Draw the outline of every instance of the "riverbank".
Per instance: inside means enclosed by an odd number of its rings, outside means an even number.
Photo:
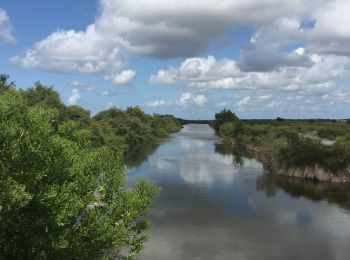
[[[326,121],[276,120],[240,120],[230,111],[225,110],[215,115],[216,119],[212,126],[220,137],[224,138],[225,142],[231,145],[233,150],[243,151],[250,156],[256,158],[262,162],[264,167],[276,175],[319,181],[338,183],[350,182],[350,124],[330,120]],[[323,138],[329,138],[327,143],[322,142]]]
[[[288,167],[285,165],[281,165],[277,158],[270,154],[265,152],[260,148],[256,146],[241,143],[240,148],[244,147],[244,152],[248,153],[252,157],[256,158],[258,160],[263,164],[265,168],[275,175],[308,180],[337,183],[343,183],[350,182],[350,167],[336,171],[327,170],[317,164],[313,166],[295,167]],[[231,145],[234,146],[234,144]]]

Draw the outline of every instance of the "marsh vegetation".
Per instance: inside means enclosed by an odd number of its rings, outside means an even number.
[[[322,181],[343,182],[350,182],[350,125],[346,121],[324,120],[283,120],[279,118],[276,120],[239,120],[235,114],[230,111],[224,110],[216,114],[216,119],[212,124],[217,133],[224,138],[226,142],[231,143],[233,149],[244,150],[245,152],[253,154],[263,162],[265,166],[275,173],[292,177],[297,177]],[[324,143],[324,138],[328,138],[328,142]]]

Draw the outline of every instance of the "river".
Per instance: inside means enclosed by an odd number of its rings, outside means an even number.
[[[128,184],[131,185],[137,178],[143,178],[161,187],[161,193],[155,202],[150,215],[152,226],[149,239],[138,259],[143,260],[155,260],[206,259],[210,260],[233,259],[257,259],[261,260],[300,259],[328,259],[350,259],[350,186],[308,182],[300,180],[274,177],[264,170],[261,164],[254,159],[231,154],[229,148],[225,146],[208,125],[185,125],[183,129],[166,140],[160,141],[143,161],[139,159],[128,171]]]

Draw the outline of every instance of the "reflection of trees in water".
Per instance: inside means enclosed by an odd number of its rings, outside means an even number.
[[[297,198],[302,197],[309,199],[316,202],[326,200],[330,203],[334,203],[346,209],[350,210],[350,184],[320,182],[316,182],[293,178],[264,174],[257,179],[256,184],[256,189],[259,191],[263,191],[267,197],[273,197],[279,189],[281,189],[286,192],[293,197]]]
[[[135,168],[141,165],[144,161],[148,159],[150,155],[152,155],[162,143],[163,142],[156,141],[158,142],[153,141],[155,142],[147,142],[139,144],[134,146],[126,152],[125,156],[123,161],[126,166],[130,168]]]
[[[233,156],[233,163],[235,167],[243,166],[242,165],[243,161],[243,157],[247,158],[251,158],[246,154],[244,152],[244,147],[239,144],[231,145],[233,144],[221,143],[217,143],[219,144],[215,144],[215,152],[222,155],[226,156],[231,155]]]

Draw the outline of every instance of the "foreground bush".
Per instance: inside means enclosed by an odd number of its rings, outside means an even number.
[[[144,217],[151,205],[152,200],[158,192],[156,188],[142,181],[138,182],[132,191],[125,188],[125,176],[120,156],[103,146],[94,147],[92,143],[92,132],[81,128],[78,123],[70,120],[62,122],[57,109],[45,108],[38,105],[29,106],[23,95],[18,90],[10,89],[0,95],[0,259],[104,259],[113,258],[123,250],[131,257],[140,251],[146,238],[144,231],[149,227]]]

